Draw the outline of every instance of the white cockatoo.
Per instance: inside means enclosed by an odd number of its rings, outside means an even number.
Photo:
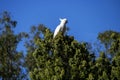
[[[66,30],[66,23],[68,22],[66,18],[62,19],[60,17],[59,21],[60,19],[60,23],[56,28],[54,32],[53,38],[55,38],[55,37],[60,31],[64,34]]]

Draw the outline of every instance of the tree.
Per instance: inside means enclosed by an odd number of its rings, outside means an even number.
[[[36,27],[37,26],[32,26],[30,32],[29,34],[28,32],[28,36],[25,42],[25,46],[27,50],[27,54],[25,60],[25,66],[27,67],[28,71],[28,72],[33,71],[33,70],[36,66],[36,62],[34,56],[33,58],[33,53],[37,47],[37,45],[35,43],[36,40],[40,38],[39,36],[43,37],[43,35],[40,35],[45,32],[46,27],[42,24],[40,24],[40,25]]]
[[[120,33],[115,31],[109,30],[98,34],[98,38],[103,45],[105,46],[106,52],[107,54],[108,52],[111,56],[112,58],[120,48],[118,47],[119,45],[118,46],[119,41],[118,38],[120,37]]]
[[[108,53],[111,55],[111,59],[110,63],[111,61],[110,67],[111,65],[111,69],[110,70],[112,71],[108,73],[112,73],[108,75],[110,76],[111,75],[110,79],[115,80],[119,80],[120,78],[120,33],[115,31],[113,31],[109,30],[111,31],[106,31],[102,33],[100,33],[98,37],[103,44],[105,45],[107,52]]]
[[[113,59],[111,72],[111,77],[113,80],[117,79],[118,80],[120,79],[120,51]]]
[[[75,40],[73,36],[63,36],[61,32],[53,39],[53,34],[49,29],[42,25],[41,26],[35,27],[33,27],[33,31],[35,31],[34,35],[32,39],[33,45],[35,47],[33,51],[30,53],[28,53],[27,57],[25,58],[28,58],[28,64],[31,65],[29,64],[33,65],[34,66],[30,69],[28,66],[31,79],[33,79],[39,80],[37,79],[44,80],[71,80],[75,79],[77,80],[82,79],[86,79],[88,76],[91,70],[90,67],[92,63],[94,56],[94,54],[90,54],[86,47],[86,43],[80,43]],[[28,55],[31,55],[34,63],[32,64],[31,63],[29,60],[29,59]],[[41,31],[38,31],[38,27],[39,29]],[[36,33],[38,33],[37,35],[36,37]],[[30,46],[29,46],[29,47],[33,48]]]
[[[106,56],[104,52],[101,52],[100,55],[99,59],[98,57],[95,63],[95,67],[94,70],[96,79],[94,80],[98,79],[99,80],[109,80],[110,78],[109,74],[110,76],[111,74],[111,66],[110,61]]]
[[[115,40],[112,44],[110,50],[111,52],[115,54],[115,55],[112,60],[112,64],[111,77],[113,80],[116,79],[120,80],[118,79],[120,79],[120,33],[118,37],[114,37],[115,39]]]
[[[23,72],[22,73],[22,69],[23,65],[22,67],[23,61],[22,63],[23,58],[23,54],[22,52],[18,52],[16,49],[18,44],[21,40],[22,39],[22,35],[20,34],[14,34],[14,29],[16,26],[17,22],[11,19],[10,15],[9,13],[5,11],[5,12],[2,13],[2,15],[0,15],[0,78],[3,79],[21,79],[25,76]]]
[[[111,31],[107,31],[98,34],[98,38],[100,41],[101,43],[100,43],[96,45],[98,46],[99,50],[97,53],[99,53],[99,57],[95,57],[96,51],[92,51],[91,49],[90,43],[83,42],[79,42],[76,40],[75,40],[73,36],[69,36],[67,35],[63,36],[62,32],[59,32],[57,36],[53,39],[53,35],[52,31],[43,25],[37,25],[39,26],[34,26],[31,28],[31,32],[29,34],[29,38],[25,44],[27,49],[26,64],[29,73],[32,80],[112,80],[119,80],[120,78],[120,34],[119,32]],[[103,47],[99,47],[101,44],[102,43],[103,44],[105,48],[105,50],[103,50]],[[109,59],[109,55],[111,55],[111,59]]]

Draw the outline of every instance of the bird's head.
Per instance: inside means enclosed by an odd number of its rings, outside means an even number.
[[[68,23],[68,20],[66,18],[60,19],[62,18],[58,19],[62,22],[60,23],[64,23],[64,24]]]

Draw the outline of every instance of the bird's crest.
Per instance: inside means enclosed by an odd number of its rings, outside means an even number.
[[[66,18],[61,19],[63,18],[59,18],[60,21],[63,22],[67,23],[68,22]]]

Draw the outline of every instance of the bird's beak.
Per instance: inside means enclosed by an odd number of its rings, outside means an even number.
[[[65,22],[68,23],[68,21]]]

